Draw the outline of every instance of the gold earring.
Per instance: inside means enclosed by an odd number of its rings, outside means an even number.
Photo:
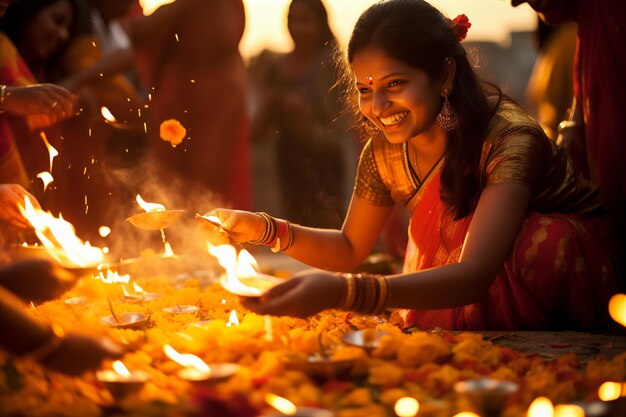
[[[440,111],[435,120],[435,124],[440,127],[449,132],[454,131],[456,128],[458,123],[458,119],[456,114],[453,109],[448,99],[449,94],[450,94],[448,89],[444,87],[442,94],[444,98],[444,103]]]

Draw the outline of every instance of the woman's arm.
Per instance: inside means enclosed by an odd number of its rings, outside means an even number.
[[[291,257],[311,266],[318,268],[336,271],[351,271],[363,261],[369,254],[380,234],[394,206],[377,206],[360,197],[353,195],[346,218],[341,230],[320,229],[296,225],[292,225],[293,233],[293,245],[284,252]],[[239,242],[250,242],[258,239],[263,235],[265,224],[264,220],[257,214],[249,212],[221,209],[216,209],[206,214],[218,216],[223,224]]]
[[[530,191],[527,187],[516,184],[494,184],[486,187],[482,193],[466,236],[459,262],[455,264],[445,265],[414,273],[389,277],[390,294],[388,306],[398,308],[433,309],[454,307],[470,304],[479,300],[488,290],[510,252],[526,214],[530,197]]]

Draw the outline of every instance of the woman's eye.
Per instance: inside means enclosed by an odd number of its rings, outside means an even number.
[[[391,80],[387,85],[388,89],[389,88],[398,86],[405,83],[404,82],[403,80]]]
[[[369,93],[371,90],[368,88],[358,88],[358,92],[361,96],[362,95]]]

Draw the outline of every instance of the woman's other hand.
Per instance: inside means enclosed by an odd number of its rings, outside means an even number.
[[[27,191],[21,186],[17,184],[0,184],[0,219],[1,219],[17,227],[24,228],[30,228],[32,227],[28,220],[21,214],[20,207],[24,206],[25,197],[28,197],[34,208],[41,209],[40,205],[36,198]]]
[[[39,125],[43,120],[47,120],[48,126],[70,117],[74,114],[73,110],[75,98],[71,92],[61,86],[53,84],[35,84],[27,86],[6,86],[3,108],[1,110],[22,116],[35,117]]]
[[[71,332],[64,337],[58,349],[54,350],[51,354],[40,360],[41,364],[49,369],[69,375],[76,376],[88,371],[100,368],[102,362],[106,359],[118,359],[122,357],[126,350],[120,345],[107,338],[97,338],[82,334]]]
[[[57,298],[74,285],[76,281],[76,276],[50,261],[39,259],[33,259],[15,262],[5,268],[0,269],[0,285],[13,293],[24,301],[38,303]]]
[[[258,298],[242,298],[241,304],[255,313],[265,315],[288,316],[305,318],[324,310],[339,307],[344,289],[343,279],[339,275],[324,271],[315,270],[301,273],[291,279],[272,288]]]

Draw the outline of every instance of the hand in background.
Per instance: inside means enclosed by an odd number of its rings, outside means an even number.
[[[87,371],[98,369],[105,359],[118,359],[122,357],[125,351],[123,347],[107,338],[96,338],[86,335],[71,332],[64,337],[59,348],[41,360],[40,363],[47,368],[55,371],[74,376],[79,375]]]
[[[0,219],[1,219],[17,227],[24,228],[30,228],[32,227],[28,220],[23,216],[19,208],[20,206],[24,206],[25,197],[28,197],[33,206],[37,209],[41,209],[40,205],[36,198],[27,191],[21,186],[17,184],[0,184]]]
[[[36,84],[27,86],[6,86],[3,109],[1,110],[14,114],[22,116],[36,117],[40,125],[44,119],[50,125],[72,116],[73,112],[74,97],[72,93],[63,87],[53,84]]]
[[[34,259],[15,262],[5,268],[0,269],[0,285],[22,299],[23,301],[40,303],[52,299],[57,298],[74,285],[76,281],[76,276],[50,261],[39,259]]]

